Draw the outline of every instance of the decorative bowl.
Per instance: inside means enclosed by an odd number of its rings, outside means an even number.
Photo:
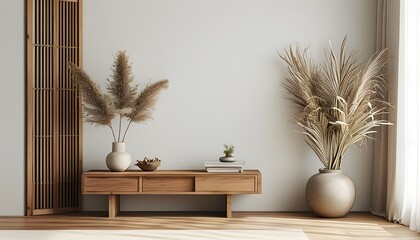
[[[145,157],[144,160],[139,161],[138,159],[137,162],[138,163],[134,164],[144,171],[153,171],[157,169],[160,166],[161,160],[157,158],[151,159],[147,159],[149,158]]]

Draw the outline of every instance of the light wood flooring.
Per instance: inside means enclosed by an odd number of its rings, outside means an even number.
[[[408,229],[410,228],[397,224],[391,223],[382,218],[374,216],[368,213],[350,213],[344,218],[333,219],[319,218],[311,213],[239,212],[235,212],[232,218],[228,219],[220,216],[212,216],[207,213],[122,213],[117,218],[111,219],[106,218],[107,213],[101,213],[86,212],[82,213],[78,213],[42,216],[24,217],[0,217],[0,230],[34,230],[93,229],[97,230],[106,229],[149,229],[153,230],[168,229],[200,229],[271,230],[288,228],[293,229],[300,229],[304,232],[308,239],[389,239],[420,240],[420,234]]]

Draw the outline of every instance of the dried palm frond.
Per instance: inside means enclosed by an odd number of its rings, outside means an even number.
[[[322,66],[313,63],[307,55],[307,49],[302,53],[297,46],[294,50],[291,46],[281,57],[287,64],[290,75],[282,84],[289,94],[285,97],[300,106],[297,116],[293,120],[305,131],[301,132],[306,136],[306,142],[314,151],[326,169],[340,169],[342,158],[352,144],[357,144],[362,147],[374,132],[373,128],[382,125],[390,125],[390,121],[378,119],[378,115],[385,113],[391,105],[382,98],[385,85],[383,70],[387,60],[386,50],[375,53],[367,62],[359,63],[356,51],[352,50],[348,56],[345,51],[346,37],[342,43],[339,59],[335,55],[331,46],[326,52],[326,60]]]
[[[132,68],[128,61],[128,57],[125,51],[119,51],[117,54],[112,67],[113,72],[112,76],[112,80],[108,80],[107,90],[114,98],[115,109],[124,112],[126,109],[131,107],[135,98],[137,87],[131,87],[134,78],[132,75]]]
[[[76,83],[82,94],[83,104],[85,115],[85,121],[92,124],[105,125],[110,126],[112,120],[115,116],[115,110],[113,102],[110,96],[103,93],[98,85],[94,82],[91,79],[85,72],[85,71],[74,64],[70,62],[69,64],[69,68],[72,75],[73,79]]]

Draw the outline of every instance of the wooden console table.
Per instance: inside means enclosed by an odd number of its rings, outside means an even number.
[[[92,170],[82,174],[82,194],[96,194],[109,195],[109,218],[113,218],[117,216],[119,212],[119,201],[120,195],[127,194],[154,194],[201,195],[226,195],[226,217],[232,217],[231,198],[232,194],[261,194],[261,173],[257,170],[246,170],[241,173],[211,173],[201,170],[159,170],[151,172],[147,172],[136,170],[130,170],[123,172],[113,172],[106,170]]]

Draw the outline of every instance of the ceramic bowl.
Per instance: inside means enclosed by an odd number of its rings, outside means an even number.
[[[137,162],[138,163],[134,164],[144,171],[153,171],[157,169],[160,166],[161,160],[157,158],[153,159],[149,159],[145,157],[144,160],[139,161],[138,159]]]

